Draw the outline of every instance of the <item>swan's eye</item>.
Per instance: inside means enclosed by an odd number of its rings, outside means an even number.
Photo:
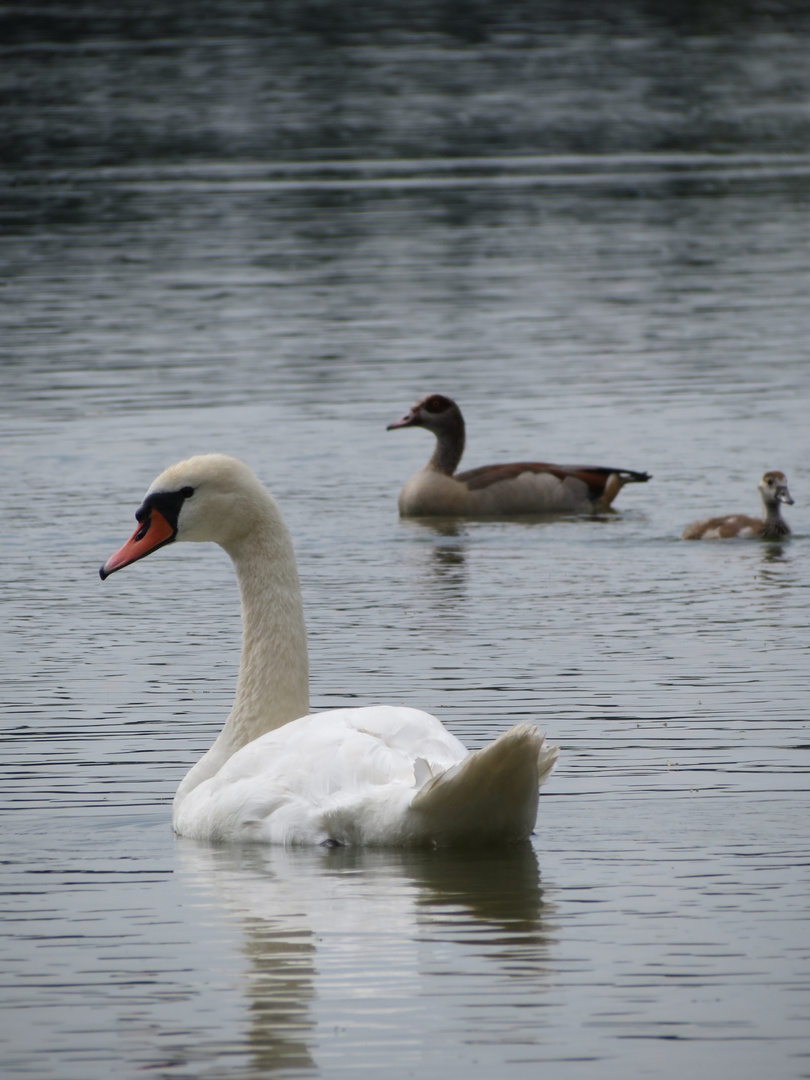
[[[194,493],[195,489],[190,486],[185,486],[180,490],[179,494],[185,499],[192,497]]]

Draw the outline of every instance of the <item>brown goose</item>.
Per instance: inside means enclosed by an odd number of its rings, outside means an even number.
[[[794,501],[789,492],[784,472],[774,470],[764,473],[758,487],[766,511],[764,520],[741,514],[735,514],[714,517],[693,523],[686,527],[682,534],[682,538],[691,540],[739,537],[750,537],[768,540],[778,540],[790,535],[790,528],[781,516],[780,503],[792,505]]]
[[[431,394],[417,402],[409,412],[388,426],[388,430],[413,426],[425,427],[436,435],[437,444],[430,461],[403,486],[399,496],[399,512],[404,517],[435,516],[457,516],[478,517],[526,515],[563,512],[607,510],[625,483],[649,481],[648,473],[597,466],[565,466],[541,462],[524,462],[485,466],[460,473],[456,471],[465,447],[465,426],[461,411],[453,400],[440,394]]]

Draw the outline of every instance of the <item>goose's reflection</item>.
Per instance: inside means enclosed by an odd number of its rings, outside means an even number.
[[[467,558],[466,531],[463,523],[457,519],[413,519],[406,522],[406,527],[417,530],[416,536],[423,541],[420,545],[421,587],[423,596],[434,597],[440,595],[442,601],[464,599],[467,591]]]
[[[766,542],[761,545],[761,557],[762,563],[766,565],[770,563],[779,563],[787,561],[786,557],[784,544],[777,542]]]
[[[209,905],[211,896],[224,913],[238,918],[242,937],[241,948],[248,961],[245,983],[250,1018],[249,1043],[255,1065],[265,1073],[292,1067],[312,1067],[318,1029],[326,1025],[371,1026],[379,1036],[380,1025],[399,1023],[403,1008],[419,1010],[443,992],[435,980],[437,957],[465,980],[485,980],[488,987],[523,979],[523,993],[535,998],[543,981],[548,938],[547,917],[535,853],[529,843],[499,852],[379,851],[346,848],[293,850],[269,847],[220,847],[178,839],[178,867],[201,905]],[[371,1015],[381,1002],[388,1003],[382,1013]]]
[[[431,533],[443,538],[458,538],[464,536],[466,532],[465,519],[454,517],[427,517],[423,518],[413,518],[401,519],[400,523],[404,528]]]
[[[464,545],[437,545],[432,548],[430,559],[427,566],[426,590],[435,598],[440,596],[442,603],[465,600],[467,589],[466,549]]]

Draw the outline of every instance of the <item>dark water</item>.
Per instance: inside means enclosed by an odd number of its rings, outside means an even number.
[[[0,872],[0,1061],[3,1077],[240,1077],[357,1074],[567,1077],[810,1076],[808,608],[810,190],[810,29],[801,7],[580,9],[510,4],[366,5],[142,5],[137,15],[89,4],[6,8],[0,15],[0,451],[3,469],[0,654],[3,689]],[[386,700],[429,708],[472,748],[518,721],[535,721],[563,748],[528,848],[496,855],[210,849],[172,836],[170,800],[181,776],[212,741],[228,709],[238,666],[239,604],[228,561],[215,549],[168,549],[101,585],[96,568],[128,534],[144,489],[165,465],[199,449],[244,456],[273,488],[294,534],[307,611],[313,709]],[[431,449],[424,432],[385,432],[385,425],[433,388],[457,397],[468,421],[467,466],[510,459],[585,460],[649,470],[653,482],[623,491],[613,517],[433,527],[396,518],[396,491]],[[756,481],[767,467],[785,470],[797,505],[786,509],[795,534],[784,545],[682,543],[678,533],[696,516],[757,509]]]

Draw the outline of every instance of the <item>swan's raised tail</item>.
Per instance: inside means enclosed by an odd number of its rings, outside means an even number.
[[[537,728],[519,724],[503,734],[490,745],[469,755],[462,761],[424,783],[411,802],[410,811],[418,817],[426,838],[438,844],[487,844],[526,840],[534,829],[537,815],[539,788],[555,765],[559,751],[558,746],[548,746]]]

